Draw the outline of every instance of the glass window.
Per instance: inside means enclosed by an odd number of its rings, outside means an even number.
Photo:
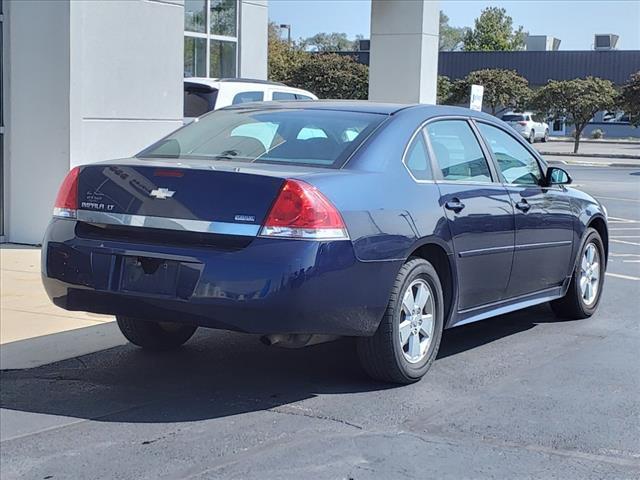
[[[210,34],[234,37],[236,36],[236,25],[237,15],[236,11],[237,5],[237,0],[210,0]]]
[[[298,134],[296,138],[299,139],[322,138],[328,138],[326,133],[320,128],[310,126],[306,126],[301,129]]]
[[[295,98],[299,100],[313,100],[313,98],[309,96],[300,94],[295,94]]]
[[[218,91],[217,89],[211,89],[192,87],[185,85],[184,94],[184,100],[183,104],[185,117],[198,117],[214,109]]]
[[[234,42],[211,40],[210,43],[210,77],[217,78],[227,78],[236,76],[236,43]]]
[[[296,100],[296,95],[292,93],[284,92],[273,92],[272,99],[273,100]]]
[[[185,0],[184,7],[185,14],[184,25],[185,30],[195,32],[202,33],[206,33],[206,0]]]
[[[517,114],[505,114],[507,115],[503,115],[501,119],[506,122],[514,122],[525,121],[525,117],[523,115]]]
[[[289,110],[269,109],[242,109],[220,110],[182,128],[140,153],[140,157],[155,157],[181,159],[200,159],[213,161],[230,160],[261,163],[311,165],[339,168],[367,135],[386,119],[386,115],[356,112],[295,109]],[[299,134],[305,127],[322,130],[327,137],[298,138]],[[340,140],[346,130],[360,132],[351,142],[344,142]]]
[[[199,77],[206,76],[206,39],[202,38],[197,38],[186,36],[184,38],[184,77]]]
[[[507,183],[529,185],[540,185],[542,177],[541,171],[537,161],[529,151],[513,137],[500,129],[484,123],[478,123],[478,127],[490,148]]]
[[[278,124],[270,122],[257,122],[255,123],[249,123],[241,125],[233,129],[230,134],[231,137],[249,137],[254,138],[260,141],[264,147],[265,151],[269,149],[274,142],[274,139],[278,129]]]
[[[250,102],[256,102],[263,101],[264,97],[264,92],[260,91],[252,91],[248,92],[241,92],[235,95],[232,101],[232,105]]]
[[[422,133],[419,133],[414,139],[406,154],[405,161],[406,166],[417,180],[428,180],[432,179],[431,170],[425,142]]]
[[[489,167],[478,142],[471,128],[465,120],[445,120],[428,124],[426,130],[435,156],[445,180],[454,180],[485,182],[492,182]]]

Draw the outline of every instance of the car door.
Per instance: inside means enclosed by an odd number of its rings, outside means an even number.
[[[495,180],[497,176],[486,156],[470,122],[463,118],[437,120],[429,123],[425,127],[431,156],[434,160],[433,171],[440,193],[440,205],[444,210],[453,242],[458,279],[458,310],[465,310],[498,301],[504,298],[509,279],[514,247],[514,216],[512,203],[505,187]]]
[[[508,297],[514,297],[561,285],[568,274],[570,269],[569,265],[572,254],[573,220],[570,201],[564,186],[548,187],[544,185],[544,173],[535,155],[515,137],[498,126],[478,122],[477,124],[487,146],[491,152],[496,166],[513,203],[516,228],[514,262],[511,277],[507,291]]]

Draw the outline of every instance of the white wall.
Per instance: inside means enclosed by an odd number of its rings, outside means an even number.
[[[53,2],[46,0],[35,0],[26,2],[3,2],[5,36],[4,57],[5,88],[3,94],[5,105],[5,144],[4,159],[6,195],[5,214],[5,235],[12,242],[39,243],[51,215],[51,210],[59,184],[68,170],[70,141],[69,108],[69,4],[65,2]]]
[[[373,101],[407,103],[426,103],[435,104],[436,100],[438,50],[439,38],[439,5],[437,1],[419,0],[373,0],[371,6],[371,34],[369,88],[369,99]]]
[[[5,27],[7,31],[5,49],[5,170],[7,193],[5,235],[10,242],[39,243],[50,218],[52,207],[60,182],[71,166],[113,158],[129,156],[182,124],[183,0],[110,0],[68,1],[33,0],[6,2]]]
[[[239,44],[239,76],[243,78],[261,79],[266,81],[268,72],[267,61],[268,54],[267,50],[268,22],[268,15],[267,0],[240,0],[239,5],[240,9]]]
[[[81,1],[73,0],[71,4],[71,166],[103,160],[130,156],[182,124],[182,89],[184,13],[182,1],[112,0],[107,1],[85,0]]]

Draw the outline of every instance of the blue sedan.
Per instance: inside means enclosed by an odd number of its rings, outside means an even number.
[[[139,347],[158,350],[174,348],[189,340],[198,326],[262,334],[266,343],[296,348],[341,336],[354,336],[364,370],[378,380],[407,384],[423,377],[436,357],[443,330],[549,301],[557,316],[576,319],[592,316],[601,298],[608,251],[607,213],[600,202],[572,187],[567,171],[549,166],[510,126],[491,116],[461,108],[420,105],[409,106],[358,102],[316,101],[239,105],[208,114],[130,158],[87,165],[72,169],[61,186],[43,245],[43,283],[52,301],[61,308],[116,315],[122,334]]]

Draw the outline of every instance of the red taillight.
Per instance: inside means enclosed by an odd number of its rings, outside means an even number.
[[[266,219],[261,231],[261,236],[310,239],[347,239],[348,235],[343,221],[339,212],[320,191],[311,185],[301,181],[288,179],[284,184]]]
[[[525,121],[521,121],[517,123],[522,126],[526,126],[527,124],[527,122]]]
[[[54,204],[54,210],[53,215],[57,217],[70,218],[75,218],[78,205],[78,180],[79,168],[75,167],[66,176],[61,185]]]

